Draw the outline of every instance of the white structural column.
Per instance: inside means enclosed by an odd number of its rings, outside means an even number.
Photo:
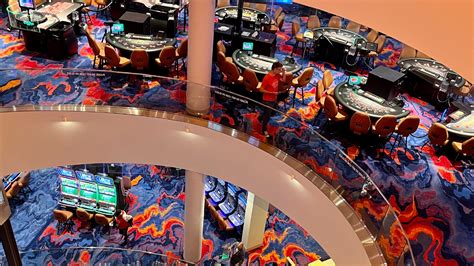
[[[246,209],[245,212],[245,218],[243,228],[243,232],[242,239],[244,246],[247,250],[251,250],[260,247],[262,244],[268,212],[269,203],[252,193],[248,192]]]
[[[189,15],[188,38],[188,53],[187,78],[189,82],[186,95],[187,98],[186,105],[187,112],[193,115],[198,115],[207,113],[210,105],[210,90],[208,86],[211,82],[212,66],[213,44],[215,8],[215,0],[189,0]],[[198,84],[207,85],[202,86]]]
[[[193,262],[198,262],[201,257],[204,210],[204,202],[205,198],[204,185],[204,175],[192,171],[186,170],[185,185],[185,206],[184,229],[184,259]]]

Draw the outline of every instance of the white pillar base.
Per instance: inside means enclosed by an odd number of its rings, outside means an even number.
[[[268,216],[268,211],[269,203],[250,192],[248,192],[247,201],[244,224],[243,227],[242,242],[244,243],[244,247],[248,250],[252,250],[262,246],[267,218]]]
[[[204,202],[205,198],[204,183],[204,175],[202,174],[186,170],[185,187],[185,200],[184,235],[184,259],[191,262],[197,262],[201,259],[202,239],[204,215]]]

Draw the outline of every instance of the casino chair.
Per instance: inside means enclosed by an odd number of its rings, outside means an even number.
[[[57,230],[59,231],[62,229],[66,231],[70,231],[72,228],[72,227],[74,224],[71,219],[73,217],[73,213],[69,211],[65,210],[60,210],[57,209],[53,210],[53,215],[55,219],[58,223],[57,226]]]
[[[411,58],[415,58],[416,56],[416,50],[413,48],[405,44],[404,45],[404,46],[400,54],[399,60],[400,59]]]
[[[367,37],[368,42],[375,42],[375,41],[377,38],[379,34],[378,31],[371,29],[367,36]]]
[[[439,123],[433,123],[429,129],[428,132],[428,138],[429,140],[427,141],[422,145],[420,150],[423,150],[423,148],[426,144],[430,143],[433,147],[443,147],[448,144],[449,140],[449,134],[447,129],[443,124]]]
[[[252,8],[252,3],[246,2],[244,2],[243,5],[243,7],[248,8]]]
[[[219,8],[226,7],[231,5],[230,0],[217,0],[217,8]]]
[[[139,71],[143,71],[143,70],[148,68],[149,66],[149,56],[147,52],[145,50],[141,49],[134,49],[130,57],[130,62],[132,67],[135,69]]]
[[[217,61],[216,63],[220,71],[223,72],[224,64],[226,61],[233,62],[232,57],[226,57],[224,53],[220,51],[217,54]]]
[[[222,40],[220,40],[216,43],[217,51],[218,52],[222,52],[225,56],[226,54],[226,48]]]
[[[124,57],[119,56],[117,52],[114,48],[109,45],[105,45],[105,54],[106,60],[107,65],[113,69],[117,69],[122,68],[129,65],[130,64],[130,60]]]
[[[225,82],[229,85],[237,85],[242,84],[243,80],[243,78],[240,74],[239,70],[235,64],[231,61],[228,61],[226,60],[223,65],[223,71],[227,78]]]
[[[329,21],[328,23],[328,27],[337,28],[341,28],[342,26],[342,21],[341,17],[336,16],[332,16]]]
[[[471,137],[471,138],[461,143],[462,142],[457,142],[453,141],[452,144],[453,149],[455,150],[457,154],[455,158],[455,160],[456,162],[460,154],[461,155],[465,157],[472,156],[474,155],[474,137]]]
[[[396,137],[391,149],[390,154],[391,154],[398,140],[398,145],[400,145],[401,140],[404,136],[405,138],[405,155],[407,151],[408,141],[408,137],[418,129],[420,118],[416,116],[409,116],[400,120],[395,130],[395,133],[397,133],[397,137]]]
[[[156,64],[160,67],[168,70],[169,72],[171,67],[172,67],[176,60],[176,51],[175,47],[171,46],[165,46],[161,51],[159,57],[155,59]]]
[[[325,89],[327,94],[332,95],[334,95],[334,88],[331,88],[332,82],[333,84],[334,79],[330,70],[325,70],[323,73],[322,84],[323,82],[324,89]]]
[[[30,175],[28,174],[25,175],[20,177],[20,179],[18,181],[20,189],[23,191],[23,189],[28,189],[29,192],[31,192],[31,189],[29,187],[30,179]]]
[[[13,182],[9,189],[5,192],[7,200],[8,199],[12,199],[18,195],[20,191],[20,185],[18,181],[14,181],[16,182]]]
[[[261,3],[256,3],[255,5],[255,9],[266,13],[267,9],[267,4]]]
[[[355,112],[352,116],[350,120],[350,129],[354,134],[359,135],[364,135],[368,133],[371,128],[371,123],[370,116],[366,113],[359,112]]]
[[[104,215],[100,214],[95,214],[94,217],[94,219],[97,225],[101,226],[105,229],[106,229],[109,234],[110,234],[110,223],[114,222],[113,221],[113,217],[108,217]]]
[[[373,42],[377,44],[377,49],[378,50],[369,52],[368,57],[370,59],[377,57],[382,51],[386,40],[386,36],[384,35],[378,35],[375,41]]]
[[[76,211],[76,217],[82,222],[87,223],[88,227],[90,226],[89,222],[94,216],[94,214],[92,214],[81,208],[77,208]]]
[[[304,38],[303,33],[300,32],[301,27],[300,23],[298,19],[294,19],[292,22],[292,35],[294,36],[296,43],[293,48],[292,51],[291,56],[293,56],[294,50],[298,48],[299,44],[299,43],[303,43],[305,49],[307,40]],[[303,50],[303,54],[304,56],[304,52]]]
[[[95,2],[97,5],[97,9],[105,8],[108,4],[108,0],[95,0]],[[104,11],[100,11],[100,13],[105,12],[105,13],[106,18],[108,15],[107,10],[102,10]]]
[[[355,22],[351,21],[350,21],[346,27],[346,29],[356,33],[359,33],[360,31],[361,25]]]
[[[281,15],[277,18],[276,23],[276,25],[271,25],[269,31],[270,33],[274,33],[274,34],[279,31],[281,31],[283,26],[284,20],[286,16],[286,14],[285,13],[281,13]]]
[[[467,83],[465,83],[464,86],[458,89],[456,88],[451,90],[452,93],[458,97],[462,97],[462,102],[464,102],[466,97],[473,95],[474,95],[474,85],[470,85]]]
[[[178,72],[179,68],[179,61],[181,58],[183,67],[184,69],[185,65],[185,58],[187,57],[188,53],[188,39],[184,39],[180,44],[176,50],[176,69]]]
[[[313,67],[309,67],[305,69],[304,69],[303,73],[302,73],[297,77],[292,80],[291,85],[293,88],[294,86],[293,101],[292,105],[294,108],[295,102],[297,89],[301,87],[302,103],[304,106],[304,89],[311,80],[314,72],[314,68]]]
[[[276,22],[278,18],[282,13],[283,11],[283,9],[280,5],[275,11],[273,14],[273,22]]]
[[[105,52],[105,46],[106,44],[101,42],[97,42],[88,29],[87,31],[86,29],[86,35],[89,45],[92,50],[94,54],[93,64],[93,68],[95,68],[96,59],[98,58],[99,60],[98,67],[102,69],[103,64],[106,59]]]
[[[254,71],[250,69],[245,69],[242,74],[243,81],[242,81],[245,88],[253,97],[255,93],[256,93],[260,91],[262,83],[259,81]]]
[[[320,20],[318,16],[316,15],[310,15],[307,22],[307,29],[311,30],[317,28],[321,27]]]
[[[287,104],[286,99],[287,99],[289,94],[289,90],[291,86],[291,83],[294,78],[293,74],[286,71],[284,80],[281,82],[279,82],[279,86],[277,98],[278,102],[283,101],[285,110],[287,110]]]
[[[397,124],[397,119],[395,116],[391,115],[384,115],[376,121],[376,122],[372,127],[372,133],[380,138],[386,138],[394,132],[396,128]]]
[[[420,51],[417,51],[416,56],[416,58],[421,58],[430,59],[432,58]]]
[[[348,116],[343,110],[338,109],[338,107],[335,100],[332,96],[328,95],[325,98],[323,109],[329,121],[334,121],[339,122],[347,120]]]

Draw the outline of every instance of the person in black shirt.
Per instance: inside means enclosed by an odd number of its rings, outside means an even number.
[[[232,266],[237,265],[242,265],[245,259],[245,250],[244,246],[242,242],[240,242],[237,246],[235,251],[234,249],[231,258],[230,263]]]

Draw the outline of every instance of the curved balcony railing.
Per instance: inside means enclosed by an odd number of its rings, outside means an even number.
[[[274,119],[269,123],[268,131],[272,136],[268,142],[261,132],[261,116],[268,107],[251,99],[221,88],[211,87],[170,78],[143,74],[77,69],[63,69],[43,68],[39,69],[0,69],[0,106],[4,107],[1,111],[13,111],[20,106],[34,105],[33,110],[61,110],[61,106],[68,105],[67,111],[87,111],[95,105],[131,107],[186,114],[186,101],[200,102],[209,101],[210,110],[199,115],[200,118],[224,125],[246,133],[285,152],[307,166],[325,181],[325,185],[333,188],[354,210],[358,215],[358,219],[364,223],[389,265],[414,265],[415,263],[409,241],[399,220],[387,199],[367,174],[337,146],[322,136],[309,125],[304,123],[303,114],[287,114],[273,109]],[[186,94],[188,87],[203,92],[196,96],[192,93]],[[138,109],[129,109],[120,113],[135,114]],[[366,247],[370,258],[375,255],[370,253]],[[309,180],[315,184],[316,180]]]
[[[102,265],[106,266],[113,265],[121,265],[138,266],[142,265],[159,266],[181,266],[196,265],[193,263],[182,260],[174,255],[167,255],[138,250],[127,249],[107,247],[70,247],[68,248],[57,248],[36,250],[20,252],[21,261],[25,265],[76,265],[80,266],[85,265]],[[5,257],[0,256],[0,265],[8,265]]]

